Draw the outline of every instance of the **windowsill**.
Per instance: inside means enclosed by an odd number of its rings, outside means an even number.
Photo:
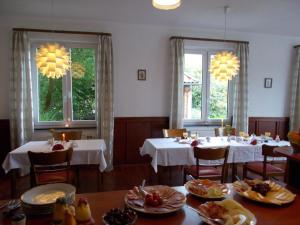
[[[35,125],[34,130],[48,130],[52,129],[63,130],[70,130],[87,129],[96,129],[96,125],[75,125],[70,127],[58,126],[47,126],[43,125],[41,126],[36,126]]]

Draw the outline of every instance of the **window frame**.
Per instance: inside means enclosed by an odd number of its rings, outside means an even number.
[[[208,70],[210,65],[210,57],[220,51],[228,51],[236,53],[236,49],[230,44],[227,46],[223,46],[228,43],[221,43],[224,45],[219,47],[219,45],[209,44],[205,47],[205,43],[201,45],[194,45],[190,44],[185,46],[184,54],[202,54],[202,92],[201,119],[187,119],[183,118],[183,122],[184,126],[213,126],[221,124],[221,119],[208,119],[209,114],[210,100],[210,74]],[[232,81],[228,81],[227,100],[227,118],[223,120],[224,124],[231,123],[231,119],[233,114],[233,86]]]
[[[42,44],[49,42],[55,42],[60,44],[68,49],[73,48],[89,48],[94,49],[95,53],[95,100],[97,97],[96,89],[97,73],[97,57],[98,59],[97,50],[97,43],[90,41],[68,41],[57,39],[50,39],[46,40],[41,38],[42,39],[34,39],[30,40],[30,56],[32,79],[33,108],[34,124],[34,129],[60,128],[75,128],[92,127],[96,127],[96,118],[93,120],[73,120],[73,112],[72,83],[72,79],[70,69],[67,73],[62,79],[62,83],[63,113],[63,121],[39,121],[39,84],[38,73],[35,60],[36,49]]]

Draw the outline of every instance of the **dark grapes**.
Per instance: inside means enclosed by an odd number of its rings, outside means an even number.
[[[137,216],[135,212],[127,208],[124,209],[114,208],[112,209],[104,215],[103,219],[106,224],[109,225],[127,225],[132,224],[135,220]]]
[[[256,184],[252,186],[252,190],[257,192],[263,195],[263,196],[267,196],[266,195],[271,189],[269,185],[270,184],[264,183],[259,183],[257,184]]]

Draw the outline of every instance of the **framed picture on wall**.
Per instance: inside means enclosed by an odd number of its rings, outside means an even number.
[[[146,79],[146,70],[144,69],[138,69],[137,76],[138,80],[140,80],[145,81]]]
[[[272,88],[272,78],[265,78],[264,81],[264,88]]]

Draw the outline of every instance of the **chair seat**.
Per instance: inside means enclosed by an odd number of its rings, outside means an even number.
[[[52,172],[37,174],[36,179],[37,179],[37,183],[42,184],[53,183],[68,182],[67,175],[67,171],[54,171],[56,172]],[[73,181],[75,177],[75,173],[71,170],[70,172],[69,170],[69,181]]]
[[[245,165],[245,167],[249,170],[253,172],[255,172],[261,174],[263,173],[263,162],[252,162]],[[271,174],[276,173],[274,174],[280,173],[284,173],[284,170],[278,167],[272,165],[268,163],[266,166],[266,172],[267,174]]]
[[[186,174],[189,174],[196,178],[196,177],[215,177],[220,177],[222,176],[221,171],[214,167],[208,166],[199,166],[199,176],[198,176],[197,171],[197,166],[189,166],[184,168]]]

